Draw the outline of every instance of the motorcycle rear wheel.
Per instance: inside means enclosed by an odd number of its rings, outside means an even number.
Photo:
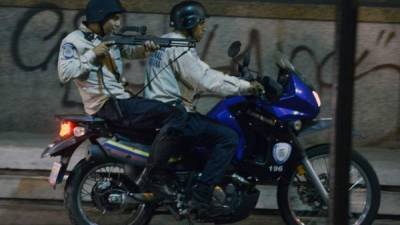
[[[115,193],[131,190],[135,184],[127,174],[127,167],[123,164],[108,162],[88,161],[84,158],[76,165],[68,179],[65,187],[64,198],[65,207],[67,208],[70,220],[73,225],[147,225],[151,220],[153,215],[154,207],[147,204],[138,204],[134,206],[128,206],[107,204],[109,193]],[[130,174],[138,174],[131,171]],[[99,188],[103,189],[99,193]]]
[[[284,220],[288,225],[319,225],[328,224],[328,208],[312,184],[306,173],[300,175],[298,171],[294,171],[285,179],[281,179],[278,185],[277,197],[279,209]],[[351,159],[350,182],[349,192],[350,204],[350,224],[355,225],[371,225],[376,216],[380,205],[380,187],[378,179],[375,172],[367,160],[357,152],[352,152]],[[325,187],[329,191],[329,181],[328,177],[329,171],[329,164],[328,160],[329,152],[329,145],[323,145],[310,149],[307,153],[309,159]]]

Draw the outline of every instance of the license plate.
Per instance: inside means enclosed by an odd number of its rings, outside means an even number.
[[[53,188],[54,187],[55,187],[57,183],[57,179],[60,172],[62,166],[61,163],[57,162],[54,162],[52,168],[51,173],[49,177],[49,182]]]

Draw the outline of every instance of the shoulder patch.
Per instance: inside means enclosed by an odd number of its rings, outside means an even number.
[[[69,43],[65,43],[62,47],[63,51],[63,55],[65,59],[69,59],[73,57],[74,55],[74,50],[75,48],[73,44]]]

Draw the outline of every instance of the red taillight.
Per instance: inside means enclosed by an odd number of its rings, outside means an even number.
[[[73,135],[73,131],[75,126],[75,124],[69,121],[63,121],[61,124],[60,130],[59,132],[59,136],[62,138],[68,137],[72,135]]]

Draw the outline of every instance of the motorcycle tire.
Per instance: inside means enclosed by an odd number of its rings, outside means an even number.
[[[354,151],[353,150],[351,157],[352,165],[356,165],[358,169],[362,170],[363,174],[366,178],[369,184],[371,194],[370,199],[369,209],[366,210],[365,214],[361,214],[364,218],[356,224],[365,225],[371,225],[376,216],[380,205],[380,187],[378,179],[376,174],[369,162],[360,154]],[[286,178],[280,180],[278,184],[277,196],[278,206],[282,217],[286,224],[291,225],[306,225],[308,224],[301,221],[301,220],[291,208],[290,201],[295,201],[289,197],[289,188],[293,181],[296,170],[289,172]],[[307,155],[311,161],[319,157],[329,155],[329,145],[321,145],[310,149],[307,151]]]
[[[79,189],[87,173],[100,166],[110,162],[89,161],[83,158],[74,168],[67,181],[65,186],[64,195],[64,204],[68,212],[70,220],[73,225],[89,225],[94,223],[88,221],[87,216],[83,215],[78,205],[78,199]],[[134,216],[136,217],[129,222],[125,225],[145,225],[149,224],[153,216],[154,206],[146,204],[141,211],[141,212]]]

